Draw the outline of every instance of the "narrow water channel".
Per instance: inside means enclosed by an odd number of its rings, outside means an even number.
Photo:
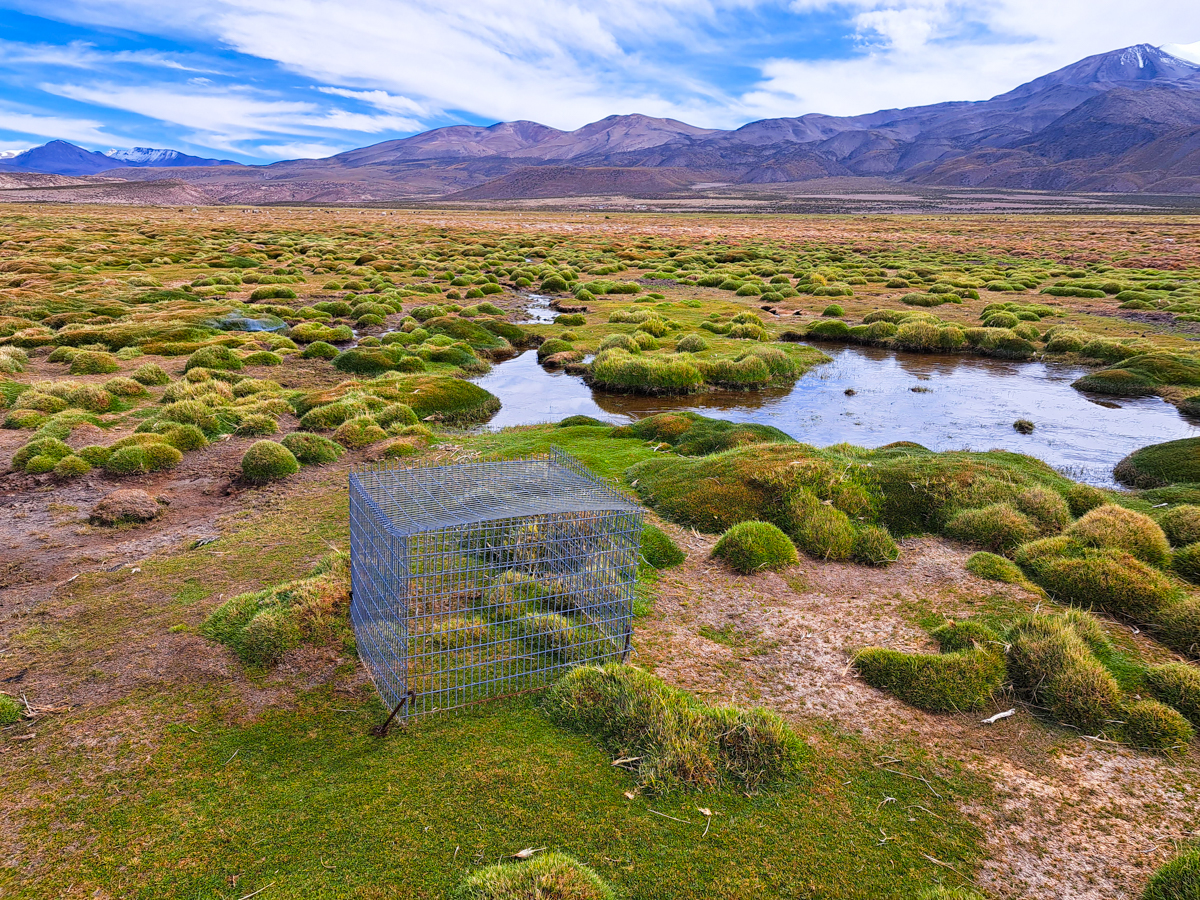
[[[684,397],[646,397],[593,392],[580,377],[544,371],[531,350],[500,364],[476,382],[500,398],[503,408],[487,423],[489,428],[560,420],[569,415],[584,414],[617,424],[668,410],[689,410],[720,418],[773,425],[798,440],[819,446],[845,442],[873,448],[898,440],[915,441],[931,449],[1012,450],[1040,458],[1071,477],[1099,485],[1112,485],[1112,466],[1134,449],[1152,443],[1200,434],[1173,406],[1157,398],[1121,400],[1081,394],[1069,385],[1086,370],[1040,362],[1020,363],[974,357],[900,353],[877,348],[824,348],[834,361],[815,368],[789,389],[752,393],[720,391]],[[1032,435],[1015,432],[1012,422],[1024,418],[1036,423]]]

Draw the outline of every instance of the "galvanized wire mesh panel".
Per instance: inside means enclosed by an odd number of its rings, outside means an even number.
[[[623,656],[630,648],[632,603],[642,522],[639,506],[559,450],[522,459],[443,466],[372,465],[350,473],[352,620],[360,653],[385,703],[393,709],[408,695],[406,715],[456,707],[479,699],[542,685],[566,667]]]

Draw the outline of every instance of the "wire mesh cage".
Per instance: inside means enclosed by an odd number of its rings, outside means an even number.
[[[384,702],[394,711],[407,699],[404,716],[461,706],[485,698],[541,686],[565,668],[627,655],[631,646],[632,608],[643,512],[629,497],[593,475],[569,455],[556,449],[522,459],[449,465],[407,466],[390,462],[358,468],[350,474],[351,618],[360,654]]]

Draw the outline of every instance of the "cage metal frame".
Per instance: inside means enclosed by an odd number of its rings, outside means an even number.
[[[388,461],[357,466],[349,475],[351,550],[351,619],[359,653],[385,705],[406,718],[543,686],[568,667],[626,658],[631,650],[633,605],[643,519],[642,507],[627,494],[593,474],[571,455],[556,448],[517,459],[449,464]]]

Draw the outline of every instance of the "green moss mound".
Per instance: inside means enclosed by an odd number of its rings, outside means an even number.
[[[279,366],[284,359],[278,354],[268,350],[262,350],[250,353],[242,359],[243,364],[249,366]]]
[[[103,465],[106,473],[115,476],[128,476],[172,469],[182,461],[182,453],[168,444],[163,443],[133,444],[117,448],[109,455]]]
[[[859,524],[884,524],[892,535],[943,531],[947,521],[964,509],[979,508],[1008,499],[1035,485],[1064,491],[1069,482],[1039,461],[1011,453],[934,453],[905,445],[872,450],[840,445],[821,450],[802,444],[764,443],[695,458],[659,457],[632,466],[625,474],[643,500],[665,518],[702,531],[720,533],[742,520],[770,521],[792,537],[802,551],[811,552],[800,532],[817,497],[817,506],[831,506]],[[848,558],[853,548],[853,531],[838,527],[839,543],[847,533],[844,554],[828,558]],[[1023,517],[1031,534],[1038,532],[1027,517]]]
[[[470,382],[447,376],[413,376],[388,382],[388,386],[394,393],[396,400],[409,406],[420,420],[431,418],[435,421],[458,426],[484,422],[500,408],[500,400],[487,391]]]
[[[190,424],[179,424],[167,422],[155,423],[154,431],[161,434],[165,442],[181,452],[187,452],[201,449],[208,445],[208,440],[202,431],[197,426]]]
[[[1200,897],[1200,847],[1183,853],[1157,869],[1150,879],[1142,895],[1142,900],[1195,900]]]
[[[1140,448],[1121,460],[1114,469],[1114,476],[1118,482],[1130,487],[1141,488],[1153,488],[1180,483],[1200,482],[1200,438],[1185,438]]]
[[[1141,700],[1129,703],[1123,711],[1120,734],[1123,741],[1138,749],[1161,752],[1182,751],[1195,735],[1190,722],[1176,710],[1156,700]]]
[[[1160,610],[1176,597],[1177,591],[1162,574],[1129,554],[1119,550],[1082,551],[1078,556],[1050,556],[1033,568],[1032,579],[1060,602],[1084,608],[1095,606],[1115,616],[1143,623],[1155,621]]]
[[[210,615],[200,629],[203,635],[226,645],[247,665],[267,667],[276,664],[287,652],[305,641],[313,642],[331,637],[347,627],[343,615],[349,601],[348,556],[336,553],[322,561],[307,577],[262,590],[239,595],[225,602]]]
[[[851,558],[855,550],[857,535],[847,514],[831,505],[824,504],[811,491],[800,490],[793,493],[790,513],[795,522],[792,532],[797,547],[810,557],[820,560],[844,561]]]
[[[1162,642],[1173,649],[1193,659],[1200,660],[1200,598],[1193,595],[1177,597],[1163,606],[1159,611],[1154,626],[1155,635]]]
[[[676,342],[675,348],[675,352],[700,353],[708,350],[710,345],[702,336],[697,333],[690,333],[683,336]]]
[[[1059,492],[1042,487],[1032,487],[1018,493],[1014,499],[1014,506],[1036,524],[1043,533],[1051,534],[1059,532],[1070,523],[1072,516],[1067,500]]]
[[[546,852],[523,862],[504,862],[485,867],[469,875],[452,894],[452,900],[616,900],[616,895],[595,871],[567,855],[555,852]]]
[[[1175,552],[1172,562],[1172,568],[1180,577],[1192,584],[1200,584],[1200,541],[1179,549]]]
[[[48,473],[54,470],[60,461],[45,455],[38,455],[30,459],[25,466],[25,473],[32,475],[39,475]]]
[[[617,392],[651,394],[686,394],[700,390],[704,383],[704,377],[695,365],[680,358],[667,358],[632,355],[626,351],[614,348],[600,352],[590,365],[588,376],[593,385],[603,390]]]
[[[1170,548],[1165,534],[1158,524],[1148,516],[1113,504],[1108,504],[1089,511],[1067,529],[1066,534],[1081,544],[1102,549],[1121,550],[1150,565],[1162,567],[1170,560]]]
[[[643,561],[654,569],[662,569],[674,567],[686,561],[686,554],[681,550],[667,533],[653,524],[648,523],[643,528],[641,536],[640,554]]]
[[[1123,368],[1111,368],[1092,373],[1076,380],[1071,386],[1078,390],[1120,397],[1136,397],[1151,396],[1157,392],[1158,386],[1152,379]]]
[[[287,477],[299,471],[300,466],[294,455],[283,445],[274,441],[260,440],[251,445],[242,458],[241,465],[243,478],[253,484],[263,484]]]
[[[334,428],[353,417],[390,404],[404,404],[420,420],[437,421],[452,425],[466,425],[486,421],[500,406],[498,398],[471,382],[445,375],[404,376],[389,374],[371,381],[347,381],[333,389],[311,392],[294,399],[293,404],[304,430],[326,430]]]
[[[681,455],[690,456],[706,455],[742,446],[761,443],[795,443],[793,439],[775,427],[748,423],[737,423],[705,417],[691,412],[657,414],[640,420],[628,426],[630,434],[643,440],[669,444]]]
[[[335,462],[345,451],[339,444],[323,436],[306,432],[294,432],[284,437],[280,443],[290,452],[301,465],[320,465]]]
[[[1077,483],[1068,488],[1065,495],[1071,514],[1076,517],[1081,516],[1093,509],[1108,503],[1107,495],[1101,490],[1093,486],[1081,483]]]
[[[593,427],[607,427],[607,424],[596,418],[585,415],[574,415],[566,418],[557,423],[557,427],[561,428],[578,427],[582,426]]]
[[[313,358],[320,359],[334,359],[340,354],[339,350],[331,344],[324,341],[314,341],[307,346],[300,354],[300,358],[309,359]]]
[[[19,706],[15,700],[6,694],[0,694],[0,726],[5,726],[17,723],[21,720],[22,714]]]
[[[1185,504],[1168,510],[1158,517],[1158,523],[1172,547],[1183,547],[1200,541],[1200,506]]]
[[[12,456],[11,467],[14,471],[24,471],[32,459],[43,455],[53,460],[51,467],[63,458],[72,454],[71,448],[60,439],[48,436],[35,438],[17,450]]]
[[[371,416],[359,416],[350,419],[343,423],[334,431],[333,440],[344,447],[351,449],[362,449],[386,438],[387,434]]]
[[[253,302],[270,299],[286,299],[284,300],[296,299],[296,292],[292,289],[283,285],[269,285],[257,288],[250,294],[249,300]]]
[[[111,409],[115,402],[114,396],[106,390],[97,385],[84,383],[72,387],[67,394],[67,400],[71,406],[97,413],[102,413]]]
[[[861,564],[877,567],[885,567],[898,560],[900,551],[895,541],[885,527],[874,525],[864,525],[858,529],[855,535],[852,551],[853,560]]]
[[[242,360],[235,351],[225,346],[216,345],[201,348],[190,355],[185,366],[185,372],[200,367],[208,369],[224,371],[235,371],[243,368]]]
[[[967,561],[966,567],[968,571],[980,578],[1011,584],[1019,584],[1026,581],[1022,571],[1014,562],[1001,556],[988,552],[979,552],[972,555]]]
[[[53,471],[57,477],[64,479],[79,477],[90,472],[92,467],[87,461],[76,455],[69,455],[59,460],[54,466]]]
[[[805,337],[812,340],[844,341],[850,339],[850,328],[845,322],[838,319],[829,319],[821,321],[815,321],[809,325],[805,333]]]
[[[942,653],[950,653],[968,650],[987,649],[994,652],[1004,646],[996,632],[980,622],[968,619],[948,622],[931,632],[931,637],[936,640]]]
[[[108,374],[118,371],[120,367],[119,362],[115,356],[109,353],[100,351],[78,351],[72,358],[69,371],[73,375]]]
[[[107,380],[102,387],[111,394],[118,397],[140,397],[148,394],[144,385],[132,378],[120,376]]]
[[[446,335],[454,340],[468,343],[473,349],[493,353],[500,351],[511,351],[509,342],[499,335],[469,320],[450,316],[441,316],[426,320],[423,327],[431,333]]]
[[[146,386],[162,386],[170,383],[170,377],[162,367],[153,363],[146,363],[133,371],[130,376],[136,381]]]
[[[639,782],[649,792],[660,793],[679,788],[712,788],[728,784],[749,792],[790,782],[797,776],[808,749],[779,717],[767,710],[709,707],[690,695],[633,666],[610,664],[601,667],[585,666],[570,671],[547,692],[545,706],[552,720],[596,739],[610,754],[635,760]]]
[[[1196,727],[1200,728],[1200,668],[1183,663],[1168,663],[1152,667],[1146,672],[1146,684],[1155,699],[1176,709]]]
[[[265,414],[252,414],[242,418],[233,432],[240,436],[264,436],[278,433],[278,422],[272,417]]]
[[[1007,503],[999,503],[978,509],[970,509],[960,512],[947,523],[945,533],[949,536],[962,541],[985,547],[993,551],[1007,552],[1037,537],[1041,530],[1030,518]]]
[[[1010,644],[1008,669],[1011,681],[1019,696],[1046,710],[1052,719],[1094,735],[1112,728],[1119,719],[1122,703],[1121,692],[1116,681],[1095,656],[1077,629],[1065,617],[1042,614],[1035,614],[1016,624],[1007,636]]]
[[[393,369],[395,365],[395,358],[387,351],[383,349],[367,348],[354,348],[339,354],[333,361],[334,367],[343,372],[350,374],[371,376],[378,375]]]
[[[744,574],[752,574],[762,571],[780,569],[798,563],[798,554],[790,539],[775,524],[759,521],[749,521],[737,524],[725,532],[714,547],[713,555],[725,561],[734,571]]]
[[[999,691],[1005,680],[1004,660],[992,650],[966,650],[940,654],[916,654],[881,648],[867,648],[855,654],[853,663],[860,676],[873,687],[889,691],[908,704],[929,712],[960,712],[980,709]]]

